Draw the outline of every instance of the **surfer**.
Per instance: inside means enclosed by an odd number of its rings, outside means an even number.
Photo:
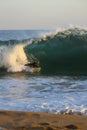
[[[39,68],[40,66],[40,61],[38,59],[37,61],[25,64],[25,66],[29,66],[35,68]]]

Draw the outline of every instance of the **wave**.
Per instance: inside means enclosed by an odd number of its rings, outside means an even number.
[[[79,73],[85,71],[83,72],[87,72],[87,31],[86,29],[74,28],[70,28],[65,30],[59,31],[50,35],[45,36],[37,40],[34,40],[30,46],[26,46],[25,48],[25,52],[30,53],[31,53],[40,60],[42,69],[42,73],[56,73],[54,74],[61,72],[66,73],[66,70],[69,74],[70,72],[74,73],[79,72]]]
[[[44,35],[43,37],[31,40],[24,40],[20,41],[16,40],[4,41],[0,41],[0,65],[1,69],[2,67],[6,68],[8,72],[15,72],[26,71],[26,69],[24,65],[29,62],[33,62],[37,60],[37,59],[40,61],[41,65],[41,73],[44,74],[54,74],[63,73],[63,74],[67,72],[70,73],[70,72],[74,73],[87,72],[87,31],[86,29],[76,28],[71,28],[60,31],[58,31],[54,33],[48,35]],[[28,68],[30,72],[31,72],[31,68]]]

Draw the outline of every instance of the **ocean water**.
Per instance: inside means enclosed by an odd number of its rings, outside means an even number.
[[[29,111],[38,112],[61,113],[75,113],[87,115],[87,30],[82,28],[69,28],[65,29],[56,31],[44,30],[0,30],[0,110],[6,110]],[[40,62],[40,71],[37,71],[37,68],[33,68],[29,66],[25,66],[25,64],[30,63],[37,61],[38,59]]]

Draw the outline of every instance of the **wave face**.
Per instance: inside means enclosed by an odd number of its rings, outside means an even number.
[[[74,73],[79,72],[79,73],[85,71],[83,72],[87,72],[87,30],[78,28],[71,28],[73,29],[62,30],[64,31],[59,31],[50,35],[46,36],[43,37],[37,40],[33,40],[32,44],[28,46],[25,47],[25,52],[30,53],[31,53],[37,58],[40,60],[42,69],[42,73],[56,73],[54,74],[61,72],[66,73],[66,70],[69,74],[70,72]]]
[[[17,72],[26,71],[33,72],[32,68],[26,67],[25,64],[36,61],[37,59],[40,61],[41,65],[41,73],[44,74],[57,74],[61,73],[66,74],[66,73],[70,74],[70,73],[74,74],[78,74],[82,73],[83,75],[83,72],[87,74],[87,30],[78,28],[72,28],[70,29],[63,30],[61,31],[57,31],[56,33],[52,33],[48,35],[44,35],[43,37],[32,39],[34,40],[6,40],[0,41],[0,68],[3,68],[7,70],[7,72]]]

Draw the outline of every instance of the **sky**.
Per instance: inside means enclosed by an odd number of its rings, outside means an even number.
[[[0,30],[3,29],[54,29],[58,27],[65,27],[70,25],[71,24],[76,26],[77,25],[82,26],[86,26],[87,28],[87,0],[0,0]]]

